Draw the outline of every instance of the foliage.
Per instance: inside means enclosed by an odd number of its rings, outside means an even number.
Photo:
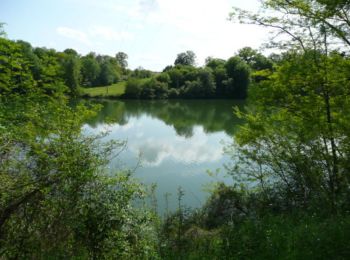
[[[131,77],[139,79],[143,79],[152,77],[152,72],[141,67],[136,68],[131,74]]]
[[[118,72],[117,71],[112,63],[107,61],[105,61],[101,63],[100,68],[101,66],[101,70],[98,80],[99,78],[99,85],[110,85],[117,82],[119,78]]]
[[[289,1],[273,0],[263,1],[263,8],[275,16],[267,15],[266,12],[253,13],[237,8],[230,14],[231,20],[237,20],[242,23],[249,24],[254,24],[266,27],[272,29],[275,33],[268,46],[277,47],[281,49],[287,50],[291,48],[302,48],[304,51],[308,49],[315,49],[324,43],[324,32],[328,32],[328,36],[331,40],[328,44],[328,48],[336,48],[344,46],[349,47],[350,45],[349,36],[350,32],[349,27],[350,22],[348,16],[350,5],[349,1],[345,0],[336,1],[320,0],[293,0]],[[339,39],[341,43],[337,43]]]
[[[134,98],[138,98],[141,96],[141,92],[143,87],[143,81],[139,79],[136,79],[132,78],[127,81],[125,91],[125,96],[128,97]]]
[[[6,33],[4,29],[3,28],[5,24],[5,23],[0,22],[0,37],[6,37]]]
[[[82,66],[81,70],[82,76],[82,85],[88,87],[94,86],[98,83],[97,80],[99,78],[100,72],[101,70],[100,65],[97,61],[94,54],[92,53],[91,53],[81,58]]]
[[[30,68],[28,64],[25,60],[21,51],[20,47],[16,44],[3,38],[0,38],[0,94],[4,95],[4,94],[13,92],[20,93],[24,94],[32,91],[35,87],[34,79],[30,72]]]
[[[62,52],[58,52],[53,49],[35,48],[28,43],[23,41],[16,42],[1,38],[1,54],[0,58],[4,60],[2,67],[4,71],[3,78],[6,86],[17,86],[22,85],[21,90],[17,89],[13,91],[26,93],[26,87],[34,88],[38,91],[43,92],[52,96],[64,94],[74,97],[81,96],[95,96],[114,97],[121,95],[123,91],[116,93],[113,87],[108,87],[118,83],[127,85],[127,89],[124,97],[131,98],[154,99],[179,98],[235,98],[242,99],[246,98],[247,91],[250,80],[250,71],[244,61],[235,56],[227,61],[216,59],[208,60],[207,65],[202,68],[194,67],[195,54],[190,51],[179,54],[174,66],[169,66],[161,73],[156,73],[139,67],[132,71],[127,69],[127,54],[119,52],[113,57],[106,55],[97,55],[92,52],[84,56],[79,55],[74,49],[67,49]],[[5,75],[12,75],[12,79],[5,79]],[[261,54],[257,54],[258,59],[265,59]],[[25,79],[23,75],[30,77]],[[83,90],[81,87],[90,89]],[[105,86],[104,90],[100,86]]]
[[[194,66],[195,64],[195,62],[196,56],[194,52],[189,50],[190,51],[188,51],[181,53],[178,54],[176,59],[174,63],[176,65]]]
[[[151,99],[176,98],[233,98],[242,99],[246,98],[248,88],[250,81],[250,71],[248,65],[237,57],[233,57],[227,61],[215,59],[208,61],[206,67],[202,68],[197,68],[191,65],[183,65],[169,66],[162,72],[156,75],[149,74],[144,77],[139,75],[144,75],[141,70],[135,70],[131,77],[144,78],[150,79],[146,85],[140,85],[138,91],[143,91],[143,94],[128,94],[125,96],[134,98]]]
[[[221,184],[198,214],[194,212],[186,218],[190,226],[184,234],[195,227],[208,232],[216,232],[211,236],[211,240],[203,243],[203,235],[187,240],[188,246],[185,252],[170,246],[165,251],[177,256],[187,255],[188,258],[231,259],[349,259],[350,249],[347,243],[350,234],[349,230],[349,146],[349,113],[350,105],[348,96],[350,86],[349,57],[345,51],[349,44],[348,40],[349,26],[348,17],[349,1],[295,0],[289,1],[269,0],[263,2],[263,6],[268,12],[254,14],[236,9],[232,16],[244,23],[256,24],[276,29],[277,36],[284,34],[291,38],[282,37],[280,41],[272,41],[270,45],[286,52],[274,57],[276,62],[273,68],[254,69],[255,63],[251,60],[257,54],[250,49],[245,49],[239,54],[254,70],[254,74],[262,77],[249,88],[249,104],[245,111],[236,110],[236,115],[246,122],[239,130],[235,137],[235,143],[228,147],[226,152],[232,156],[232,164],[227,166],[228,172],[233,178],[235,185],[230,187]],[[233,76],[239,60],[235,56],[225,64],[228,76]],[[177,236],[169,233],[164,226],[165,244],[169,243]],[[209,60],[207,64],[214,70],[223,65],[218,61]],[[229,80],[226,84],[232,84],[235,80]],[[202,256],[205,249],[208,254]]]
[[[124,69],[126,69],[128,65],[127,58],[128,60],[128,55],[126,53],[122,52],[118,52],[115,57],[119,65]]]
[[[164,99],[168,97],[168,86],[167,84],[163,82],[159,82],[157,79],[153,78],[151,80],[145,81],[140,97],[144,99]]]
[[[162,227],[160,239],[162,240],[161,256],[166,259],[174,259],[178,258],[187,259],[310,259],[345,259],[349,257],[350,248],[347,242],[349,238],[350,220],[348,214],[328,216],[323,212],[311,212],[300,210],[290,211],[283,199],[279,196],[267,197],[264,191],[249,190],[238,186],[232,187],[221,184],[216,189],[202,209],[189,211],[183,209],[169,215],[165,220]],[[181,226],[182,236],[178,237],[177,230]]]
[[[6,258],[75,258],[79,257],[96,259],[105,258],[148,257],[155,256],[155,237],[151,223],[154,216],[144,211],[140,212],[132,206],[134,200],[144,197],[144,189],[132,179],[129,172],[112,175],[105,171],[104,167],[110,157],[124,144],[120,142],[103,143],[99,142],[99,137],[81,135],[80,129],[87,116],[92,112],[81,105],[75,109],[68,107],[61,100],[47,102],[47,97],[36,94],[30,96],[22,97],[7,95],[1,99],[0,122],[0,143],[1,147],[0,162],[0,235],[0,255]]]
[[[229,59],[225,65],[226,71],[228,77],[227,79],[223,81],[225,87],[224,91],[225,95],[232,96],[230,97],[234,96],[238,98],[246,98],[247,96],[248,87],[250,79],[250,74],[249,67],[244,63],[237,57],[233,57]]]
[[[53,49],[39,48],[35,48],[25,41],[19,41],[15,42],[1,37],[0,58],[3,60],[2,69],[6,75],[12,75],[12,80],[22,82],[6,83],[8,86],[12,85],[17,86],[25,84],[29,79],[25,79],[23,75],[30,76],[27,72],[29,69],[31,80],[35,82],[29,84],[33,88],[37,88],[37,90],[52,95],[64,93],[73,96],[79,96],[80,86],[87,87],[110,85],[116,83],[127,74],[126,68],[124,67],[127,63],[127,56],[119,57],[121,54],[115,58],[109,56],[90,53],[82,57],[74,49],[68,49],[63,52],[58,52]],[[22,92],[27,91],[23,87]],[[25,73],[18,73],[23,70]],[[13,73],[8,73],[11,69]],[[122,61],[122,65],[118,64]],[[18,89],[14,91],[20,92]],[[2,80],[7,81],[11,79]]]
[[[257,181],[256,184],[262,187],[274,186],[284,194],[285,198],[298,207],[327,207],[333,210],[342,210],[346,205],[346,201],[349,195],[346,186],[349,180],[348,172],[349,156],[348,150],[349,144],[348,132],[349,123],[348,112],[350,108],[348,100],[349,78],[349,58],[335,51],[329,52],[332,46],[331,37],[338,34],[335,28],[331,27],[327,31],[323,19],[325,13],[320,11],[319,17],[309,17],[310,13],[322,7],[312,1],[266,1],[266,7],[288,14],[297,19],[298,23],[288,19],[281,20],[268,18],[257,15],[249,15],[245,12],[240,14],[240,19],[249,19],[253,22],[262,21],[264,26],[276,26],[276,22],[280,23],[279,29],[293,38],[298,37],[299,48],[295,46],[285,54],[276,71],[266,80],[259,83],[252,91],[252,108],[245,114],[239,113],[247,122],[238,135],[237,140],[239,147],[241,162],[232,169],[233,174],[237,172],[244,176]],[[298,25],[302,28],[309,28],[309,34],[299,30]]]
[[[80,60],[76,52],[73,50],[69,53],[70,52],[66,53],[67,49],[63,58],[63,67],[64,73],[65,85],[68,86],[71,92],[71,95],[76,96],[80,95],[79,94],[79,90],[81,78],[81,65]]]

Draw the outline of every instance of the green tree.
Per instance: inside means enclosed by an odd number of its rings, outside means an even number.
[[[249,47],[241,48],[238,52],[238,57],[239,57],[244,61],[254,70],[272,70],[273,64],[270,60],[263,55],[257,51]]]
[[[136,79],[132,78],[127,81],[125,89],[125,96],[133,98],[138,98],[140,97],[143,86],[141,81],[140,79]]]
[[[250,72],[249,68],[246,63],[245,63],[238,57],[232,57],[226,62],[225,66],[228,79],[224,81],[225,87],[225,95],[230,96],[228,97],[245,98],[247,97],[249,82],[250,84]]]
[[[152,72],[149,70],[147,70],[140,66],[141,67],[137,67],[132,73],[131,76],[137,78],[141,79],[150,78],[152,76]]]
[[[177,65],[183,65],[194,66],[195,64],[196,55],[195,54],[193,51],[185,51],[187,52],[179,53],[176,58],[174,64]]]
[[[208,57],[206,60],[206,67],[208,67],[212,69],[216,87],[216,96],[219,97],[224,97],[225,95],[225,86],[224,82],[228,79],[227,72],[225,68],[226,61],[225,60]]]
[[[34,80],[30,68],[30,63],[26,59],[23,54],[21,45],[11,41],[4,38],[0,38],[0,93],[4,95],[8,93],[28,94],[32,92],[38,91],[36,82]]]
[[[81,78],[81,62],[77,52],[71,49],[68,49],[64,51],[63,61],[63,65],[65,85],[69,88],[72,95],[74,96],[78,96]]]
[[[2,38],[6,37],[6,33],[4,29],[4,27],[5,23],[0,22],[0,37],[4,37]]]
[[[126,53],[122,52],[118,52],[115,56],[116,59],[119,65],[124,69],[126,69],[128,65],[128,60],[127,62],[128,56]]]
[[[35,79],[39,88],[43,90],[46,94],[53,95],[56,93],[62,93],[67,91],[69,89],[65,85],[65,80],[63,77],[63,71],[62,57],[56,51],[52,49],[40,48],[34,48],[34,54],[38,57],[38,61],[35,65]]]
[[[119,75],[112,63],[108,61],[106,61],[101,64],[101,68],[99,78],[99,83],[102,85],[110,85],[118,81],[119,77]]]
[[[280,63],[276,72],[271,75],[268,80],[262,82],[251,91],[254,102],[254,108],[243,117],[248,121],[237,139],[242,148],[242,153],[246,155],[241,172],[245,172],[260,183],[262,188],[275,185],[282,196],[292,204],[307,207],[311,205],[317,205],[318,209],[324,208],[335,210],[343,207],[348,193],[343,183],[348,183],[348,128],[349,124],[348,111],[350,107],[346,97],[349,84],[349,59],[335,51],[331,52],[333,36],[344,40],[344,47],[349,44],[342,37],[336,21],[330,22],[339,14],[332,12],[330,20],[325,21],[325,15],[329,10],[319,1],[266,1],[265,6],[283,14],[283,20],[278,17],[267,17],[240,12],[239,18],[244,22],[255,23],[277,29],[279,33],[284,33],[292,38],[295,42]],[[350,26],[343,26],[342,30],[345,35]],[[277,45],[285,48],[284,40]],[[319,13],[315,16],[311,16],[317,9]],[[340,8],[347,8],[345,3]],[[320,197],[324,202],[320,205]]]
[[[91,53],[81,58],[81,67],[82,81],[82,85],[84,86],[88,86],[90,87],[95,85],[101,70],[100,65],[96,60],[96,57],[94,53]]]
[[[200,96],[207,97],[213,97],[215,94],[216,87],[215,84],[214,77],[211,70],[209,69],[201,69],[198,71],[198,75],[199,81],[201,85],[202,90]]]

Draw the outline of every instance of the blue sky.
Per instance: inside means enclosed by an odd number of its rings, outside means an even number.
[[[267,32],[261,28],[245,25],[234,24],[226,19],[233,6],[248,9],[256,9],[259,5],[258,0],[58,0],[1,0],[0,7],[0,22],[6,22],[5,29],[10,39],[21,39],[29,42],[34,46],[43,46],[56,49],[61,51],[67,48],[72,48],[83,54],[93,51],[100,54],[114,55],[119,51],[126,52],[129,56],[129,68],[135,68],[141,66],[148,69],[158,71],[173,63],[178,53],[188,50],[193,50],[197,56],[197,64],[202,65],[206,57],[211,56],[226,59],[234,54],[240,48],[247,46],[258,48],[267,38]]]

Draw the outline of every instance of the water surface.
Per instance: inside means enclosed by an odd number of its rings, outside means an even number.
[[[200,207],[204,202],[209,194],[204,190],[217,180],[231,182],[230,178],[225,177],[223,165],[230,160],[223,152],[223,145],[231,142],[237,126],[241,123],[233,114],[233,106],[243,106],[243,101],[223,100],[181,100],[159,101],[138,101],[134,100],[118,101],[104,100],[106,101],[96,101],[103,106],[99,114],[92,120],[87,123],[84,127],[87,132],[98,133],[108,130],[107,140],[127,140],[127,148],[115,159],[109,165],[112,170],[123,168],[136,168],[135,175],[140,181],[146,184],[157,184],[156,195],[160,212],[164,212],[166,206],[165,193],[169,194],[168,204],[171,211],[176,208],[177,189],[180,185],[185,192],[183,201],[186,206],[193,207]],[[213,177],[208,174],[208,170],[215,172],[218,168],[223,173]]]

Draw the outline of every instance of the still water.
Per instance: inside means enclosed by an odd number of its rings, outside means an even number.
[[[110,163],[109,167],[112,171],[125,168],[135,169],[134,176],[144,184],[157,184],[156,194],[159,211],[164,212],[167,200],[169,210],[176,210],[177,190],[180,186],[185,192],[183,203],[187,206],[192,208],[201,206],[209,195],[207,191],[215,181],[230,183],[231,179],[225,175],[224,164],[229,162],[229,157],[223,153],[224,146],[232,142],[232,137],[241,122],[233,114],[233,106],[243,107],[243,101],[223,100],[188,100],[148,101],[126,100],[120,101],[104,100],[95,102],[102,105],[102,109],[98,115],[84,126],[84,132],[96,134],[107,131],[106,140],[125,140],[127,144],[126,148],[114,159]],[[208,174],[208,171],[217,172],[218,168],[220,173],[213,176]],[[168,194],[168,200],[165,199],[165,194]]]

